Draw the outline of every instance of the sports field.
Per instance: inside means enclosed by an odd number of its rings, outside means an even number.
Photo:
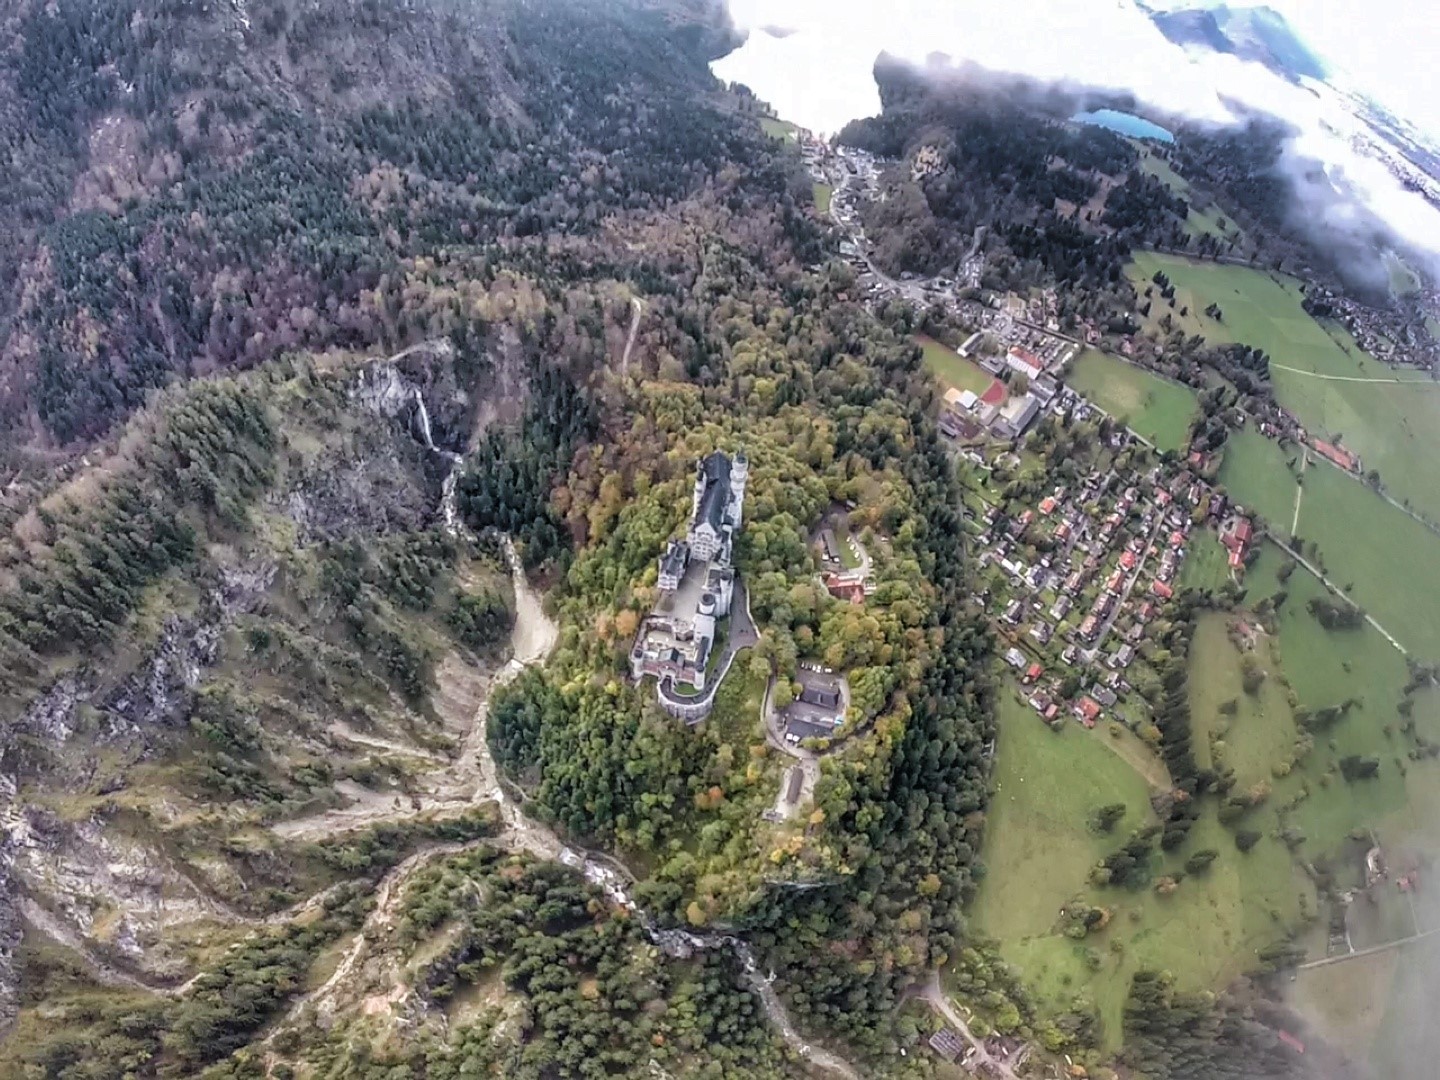
[[[1362,458],[1365,469],[1377,469],[1389,492],[1435,521],[1440,521],[1440,471],[1431,466],[1440,456],[1440,383],[1414,371],[1398,371],[1365,354],[1342,327],[1317,322],[1302,309],[1300,283],[1285,275],[1141,252],[1127,271],[1142,294],[1157,269],[1165,272],[1176,289],[1173,309],[1155,293],[1147,326],[1154,329],[1168,312],[1177,328],[1216,343],[1242,342],[1265,350],[1271,359],[1272,380],[1280,403],[1295,414],[1313,435],[1342,443]],[[1221,307],[1221,321],[1206,316],[1203,309],[1213,302]]]
[[[917,335],[914,341],[922,347],[926,366],[945,386],[981,394],[992,384],[993,378],[976,364],[960,355],[954,350],[936,340],[925,335]]]
[[[1086,349],[1077,357],[1066,376],[1066,381],[1080,393],[1162,449],[1180,450],[1187,444],[1191,424],[1198,412],[1198,403],[1194,392],[1187,387],[1163,379],[1147,371],[1092,349]]]
[[[812,183],[812,193],[817,210],[822,214],[829,214],[831,202],[833,194],[833,188],[830,184]]]

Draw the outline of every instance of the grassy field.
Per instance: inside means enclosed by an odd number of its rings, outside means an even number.
[[[1406,297],[1416,295],[1422,287],[1421,282],[1415,271],[1393,252],[1388,254],[1385,260],[1391,289],[1397,296]]]
[[[1230,495],[1248,510],[1259,515],[1283,538],[1290,536],[1298,485],[1296,479],[1301,451],[1297,446],[1283,451],[1277,443],[1261,435],[1251,427],[1231,435],[1227,441],[1218,479]],[[1289,464],[1292,459],[1297,463],[1293,471]]]
[[[1432,569],[1440,564],[1440,537],[1347,475],[1329,466],[1315,465],[1306,471],[1299,520],[1299,536],[1317,545],[1327,575],[1348,592],[1408,648],[1426,661],[1440,660],[1440,575]]]
[[[1166,160],[1150,151],[1137,141],[1130,140],[1141,151],[1140,167],[1143,172],[1159,179],[1167,185],[1173,193],[1187,199],[1192,198],[1192,189],[1188,181],[1178,173],[1173,168]]]
[[[1372,629],[1328,633],[1305,611],[1305,604],[1323,588],[1300,569],[1282,585],[1274,576],[1282,557],[1269,546],[1248,577],[1253,600],[1284,590],[1289,595],[1279,611],[1277,640],[1284,673],[1302,710],[1357,699],[1351,714],[1315,738],[1314,748],[1289,775],[1275,781],[1270,806],[1301,800],[1285,819],[1306,837],[1299,856],[1313,861],[1358,847],[1349,837],[1375,834],[1397,872],[1440,854],[1434,822],[1440,818],[1440,761],[1412,761],[1396,708],[1408,675],[1404,659]],[[1314,1022],[1362,1056],[1368,1051],[1378,1075],[1408,1080],[1434,1075],[1432,1069],[1415,1064],[1440,1053],[1434,1025],[1420,1023],[1420,1002],[1430,1002],[1435,964],[1440,962],[1440,939],[1300,974],[1292,989],[1292,1003]],[[1440,896],[1423,885],[1412,906],[1386,885],[1373,900],[1359,899],[1351,914],[1352,935],[1358,947],[1440,926]],[[1440,739],[1440,695],[1429,689],[1416,696],[1413,715],[1418,733],[1431,742]],[[1380,760],[1377,778],[1347,784],[1335,769],[1339,758],[1350,753]],[[1344,881],[1358,885],[1359,868],[1353,856],[1335,863]]]
[[[1229,582],[1228,552],[1220,543],[1217,535],[1211,529],[1196,529],[1191,534],[1185,560],[1182,566],[1179,582],[1181,587],[1217,591]]]
[[[1161,180],[1175,194],[1184,198],[1192,203],[1187,220],[1187,229],[1192,236],[1209,235],[1222,239],[1243,241],[1243,232],[1212,203],[1202,209],[1193,204],[1204,202],[1198,198],[1189,182],[1174,170],[1168,162],[1147,149],[1141,144],[1132,140],[1142,154],[1140,165],[1142,171]],[[1223,228],[1220,222],[1223,217],[1225,222]]]
[[[947,386],[962,390],[970,390],[978,395],[983,394],[993,381],[993,377],[971,361],[962,357],[954,350],[936,340],[925,335],[917,335],[915,340],[923,348],[925,365],[935,376]]]
[[[1268,676],[1255,694],[1246,694],[1242,685],[1242,659],[1244,654],[1231,640],[1227,630],[1232,617],[1218,612],[1201,616],[1192,642],[1190,694],[1193,729],[1192,742],[1198,761],[1207,766],[1233,768],[1240,789],[1271,779],[1272,765],[1289,759],[1298,732],[1282,681]],[[1260,636],[1253,653],[1267,672],[1276,673],[1281,669],[1270,638]]]
[[[763,132],[772,138],[790,142],[798,142],[795,124],[789,122],[769,117],[761,117],[760,122]]]
[[[1082,394],[1162,449],[1182,449],[1186,444],[1191,423],[1198,412],[1197,396],[1189,388],[1166,381],[1144,370],[1092,349],[1086,349],[1078,356],[1065,379]]]
[[[1311,433],[1330,439],[1342,438],[1344,445],[1361,456],[1367,469],[1376,468],[1392,495],[1440,522],[1440,472],[1429,465],[1440,456],[1440,384],[1421,374],[1394,370],[1364,353],[1342,327],[1319,323],[1302,310],[1300,284],[1293,278],[1246,268],[1192,261],[1150,253],[1140,253],[1127,271],[1142,293],[1156,270],[1164,270],[1176,289],[1174,309],[1155,296],[1147,326],[1154,330],[1167,312],[1177,328],[1216,343],[1241,342],[1264,349],[1271,356],[1271,374],[1279,402],[1296,415]],[[1221,307],[1222,321],[1211,319],[1202,312],[1212,301]]]
[[[1097,889],[1088,885],[1088,872],[1096,861],[1123,843],[1131,831],[1153,820],[1146,782],[1104,743],[1105,730],[1088,733],[1073,724],[1054,734],[1006,690],[999,709],[999,752],[984,855],[987,865],[1005,871],[987,876],[971,914],[976,930],[999,941],[1002,955],[1019,970],[1038,1001],[1053,1008],[1067,1007],[1082,991],[1101,1012],[1106,1046],[1117,1047],[1121,1034],[1121,1011],[1133,972],[1145,967],[1168,968],[1186,987],[1217,987],[1253,964],[1255,950],[1278,939],[1281,927],[1297,919],[1301,905],[1314,903],[1307,883],[1293,867],[1283,847],[1266,837],[1249,855],[1239,856],[1227,831],[1208,812],[1179,851],[1157,862],[1156,875],[1173,871],[1194,851],[1211,847],[1222,853],[1206,876],[1188,878],[1173,895],[1161,897],[1151,889]],[[1055,928],[1060,906],[1076,897],[1114,911],[1108,929],[1079,942],[1066,937]],[[1123,801],[1131,810],[1109,837],[1095,834],[1087,823],[1097,806]]]
[[[1288,594],[1278,614],[1278,652],[1284,679],[1295,693],[1298,708],[1312,711],[1355,699],[1351,713],[1315,738],[1313,749],[1288,776],[1276,782],[1273,799],[1281,803],[1308,792],[1289,817],[1307,838],[1304,851],[1311,859],[1333,851],[1352,831],[1376,829],[1388,843],[1403,845],[1431,835],[1432,811],[1440,814],[1440,761],[1408,761],[1409,740],[1398,730],[1402,722],[1396,711],[1409,673],[1403,656],[1371,628],[1327,632],[1306,609],[1310,599],[1325,595],[1323,586],[1302,569],[1296,569],[1282,586],[1275,575],[1285,558],[1269,545],[1247,578],[1253,602],[1282,590]],[[1427,739],[1440,742],[1440,695],[1430,690],[1417,697],[1413,715],[1418,732]],[[1338,759],[1351,754],[1378,758],[1382,766],[1376,779],[1347,784],[1337,773]]]
[[[834,189],[830,184],[814,183],[812,187],[813,198],[818,211],[822,214],[829,214]]]

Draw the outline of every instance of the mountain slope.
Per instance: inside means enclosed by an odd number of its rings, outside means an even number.
[[[1322,80],[1329,74],[1327,65],[1303,40],[1280,13],[1269,7],[1235,7],[1220,4],[1213,6],[1159,10],[1146,9],[1156,25],[1168,39],[1179,45],[1200,47],[1236,56],[1241,59],[1262,64],[1283,77],[1294,80],[1303,77]]]
[[[610,209],[650,205],[682,195],[700,181],[699,156],[724,156],[727,135],[700,101],[715,89],[704,65],[715,30],[713,9],[662,10],[642,2],[615,5],[432,0],[409,6],[329,0],[314,4],[277,0],[200,7],[145,0],[65,0],[11,6],[3,28],[12,44],[0,66],[0,141],[13,160],[0,189],[0,237],[11,254],[0,273],[0,423],[34,445],[68,445],[94,439],[173,378],[257,363],[292,347],[370,347],[390,332],[366,299],[410,254],[444,245],[586,230]]]

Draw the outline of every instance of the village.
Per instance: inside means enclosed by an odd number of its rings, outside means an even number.
[[[1149,708],[1135,691],[1157,678],[1146,658],[1147,627],[1164,616],[1178,589],[1178,578],[1196,529],[1216,528],[1233,575],[1241,572],[1254,538],[1251,523],[1187,469],[1155,465],[1142,473],[1115,466],[1116,453],[1132,445],[1131,436],[1116,431],[1076,481],[1048,486],[1042,497],[1001,505],[990,478],[1023,465],[1013,449],[966,450],[975,514],[970,519],[984,588],[975,597],[988,613],[1002,643],[1003,656],[1036,713],[1053,725],[1072,717],[1090,729],[1108,716],[1136,728],[1149,721]],[[1073,423],[1086,407],[1070,399],[1065,417]]]
[[[857,285],[872,306],[896,300],[918,307],[940,305],[974,331],[957,352],[992,378],[985,391],[947,389],[938,424],[969,468],[968,523],[986,587],[977,596],[1002,641],[1004,660],[1037,715],[1053,726],[1072,718],[1090,729],[1108,718],[1140,731],[1149,721],[1149,707],[1137,689],[1158,680],[1147,660],[1147,628],[1173,603],[1195,529],[1212,528],[1221,543],[1231,578],[1238,583],[1257,538],[1251,518],[1214,490],[1203,474],[1209,458],[1199,451],[1168,465],[1152,454],[1143,469],[1115,464],[1126,449],[1148,445],[1062,381],[1082,344],[1058,332],[1053,289],[1032,298],[996,297],[988,304],[974,298],[984,258],[972,250],[958,279],[890,278],[873,264],[856,200],[875,195],[883,162],[862,151],[802,139],[801,147],[813,176],[835,185],[830,213],[847,234],[841,253],[857,272]],[[1105,434],[1094,462],[1073,482],[1045,485],[1042,494],[1022,506],[1000,499],[992,477],[1018,474],[1046,437],[1039,427],[1046,417],[1065,427],[1099,421]],[[1280,413],[1261,422],[1262,434],[1306,437]],[[1315,449],[1344,469],[1357,470],[1360,463],[1339,448],[1317,442]],[[1094,328],[1085,328],[1087,340],[1099,337]]]

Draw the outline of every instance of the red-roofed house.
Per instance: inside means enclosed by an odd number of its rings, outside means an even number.
[[[1039,505],[1039,510],[1041,514],[1047,516],[1054,512],[1057,503],[1054,497],[1046,497]]]
[[[1120,555],[1120,566],[1127,571],[1133,569],[1136,563],[1136,557],[1134,553],[1127,550]]]
[[[1331,462],[1348,471],[1359,471],[1359,459],[1345,449],[1319,439],[1314,439],[1313,446],[1316,451]]]
[[[1170,599],[1173,595],[1173,591],[1172,587],[1164,582],[1157,580],[1152,585],[1152,593],[1157,597],[1161,599]]]
[[[1093,728],[1101,713],[1101,706],[1092,698],[1087,696],[1081,698],[1076,704],[1074,711],[1077,718],[1088,728]]]
[[[1038,663],[1033,663],[1027,670],[1023,681],[1027,684],[1032,683],[1040,678],[1044,670],[1042,666]]]
[[[864,581],[850,575],[844,575],[833,573],[826,573],[823,578],[824,584],[832,596],[856,605],[863,603],[865,594]]]
[[[1010,369],[1033,380],[1039,377],[1044,371],[1044,364],[1037,355],[1021,347],[1017,346],[1011,348],[1007,356],[1007,364]]]
[[[1233,570],[1244,566],[1244,559],[1253,535],[1252,525],[1249,519],[1236,515],[1227,520],[1220,529],[1220,541],[1229,552],[1228,563]]]
[[[1185,540],[1184,532],[1178,531],[1172,532],[1170,539],[1171,546],[1179,548],[1178,547],[1182,546]]]

